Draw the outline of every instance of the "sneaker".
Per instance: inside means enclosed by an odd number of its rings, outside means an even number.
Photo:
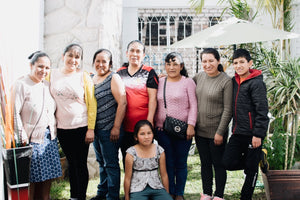
[[[215,196],[212,200],[225,200],[225,199]]]
[[[200,200],[212,200],[213,198],[213,197],[205,194],[201,194],[201,196]]]
[[[260,168],[263,173],[267,173],[267,172],[269,169],[269,164],[267,160],[267,151],[266,149],[262,149],[261,154],[261,161],[259,163]]]

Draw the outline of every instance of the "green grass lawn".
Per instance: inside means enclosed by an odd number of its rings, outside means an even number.
[[[200,172],[200,160],[197,152],[195,155],[190,155],[188,159],[188,177],[185,189],[185,196],[184,194],[186,200],[200,200],[200,194],[202,191],[202,186]],[[227,200],[239,200],[241,188],[243,184],[244,176],[243,171],[229,171],[228,174],[227,181],[224,198]],[[69,199],[70,195],[69,190],[70,190],[69,181],[57,181],[53,182],[51,190],[51,199],[57,199],[62,200]],[[90,179],[87,192],[87,199],[89,199],[96,195],[97,190],[97,186],[99,182],[99,177],[94,179]],[[256,188],[253,196],[253,200],[266,200],[264,189],[260,187]],[[122,168],[121,193],[121,197],[125,196],[124,195],[123,184],[124,173]],[[262,179],[259,173],[258,183],[262,183]]]

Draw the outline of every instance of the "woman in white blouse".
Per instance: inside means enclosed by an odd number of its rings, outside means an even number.
[[[25,144],[30,144],[33,150],[30,174],[30,198],[31,200],[35,199],[48,200],[49,198],[51,183],[52,179],[62,176],[60,161],[59,157],[57,140],[56,135],[56,122],[54,113],[56,108],[54,99],[52,97],[49,90],[49,82],[44,80],[50,70],[50,59],[46,53],[38,51],[29,56],[30,62],[30,72],[29,74],[18,79],[14,85],[13,89],[14,113],[14,129],[17,139],[17,146],[21,146]]]

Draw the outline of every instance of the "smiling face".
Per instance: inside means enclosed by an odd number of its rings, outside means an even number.
[[[112,66],[110,65],[111,61],[109,56],[105,51],[101,51],[103,52],[98,53],[95,58],[94,65],[96,71],[98,76],[104,76],[108,73],[109,73]]]
[[[174,79],[180,78],[181,76],[180,72],[183,68],[184,67],[180,64],[180,60],[176,57],[173,58],[169,60],[169,61],[165,63],[165,69],[167,73],[169,78]]]
[[[75,46],[73,47],[63,55],[64,67],[64,71],[67,72],[72,73],[70,72],[75,72],[79,66],[81,62],[82,56],[81,51],[78,49],[80,48]]]
[[[218,66],[220,63],[220,61],[219,61],[215,58],[213,54],[209,53],[205,53],[203,54],[201,59],[203,68],[207,75],[212,77],[217,75],[221,72],[218,71]]]
[[[129,65],[133,66],[138,67],[141,65],[143,60],[145,56],[144,48],[143,45],[137,42],[133,42],[135,43],[130,44],[126,53],[126,55],[128,59]]]
[[[30,64],[31,71],[30,73],[30,77],[33,81],[37,83],[42,81],[48,75],[50,71],[50,59],[48,57],[44,56],[45,57],[39,57],[35,63],[34,64]]]
[[[235,71],[241,78],[245,78],[250,74],[249,70],[251,67],[253,63],[253,61],[251,60],[248,62],[246,58],[243,57],[239,57],[233,60],[233,66],[235,70]]]
[[[153,141],[154,135],[151,129],[148,125],[145,125],[141,126],[137,134],[136,141],[137,139],[138,143],[144,146],[151,145]]]

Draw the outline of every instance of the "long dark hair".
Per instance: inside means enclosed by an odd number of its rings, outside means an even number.
[[[205,48],[200,54],[200,58],[202,62],[202,58],[203,54],[213,54],[213,55],[217,61],[220,61],[220,57],[219,53],[216,49],[212,48]],[[219,64],[218,67],[218,71],[223,72],[224,72],[224,69],[222,64]]]
[[[154,129],[151,123],[147,120],[142,120],[138,121],[135,125],[134,130],[134,137],[137,138],[138,133],[141,127],[145,125],[149,126],[153,134],[153,139],[154,137]]]
[[[176,52],[172,52],[168,54],[165,59],[165,63],[168,63],[176,61],[173,59],[178,58],[179,62],[180,60],[180,65],[182,68],[180,72],[180,74],[186,77],[188,77],[188,74],[186,69],[185,66],[183,59],[180,53]]]

